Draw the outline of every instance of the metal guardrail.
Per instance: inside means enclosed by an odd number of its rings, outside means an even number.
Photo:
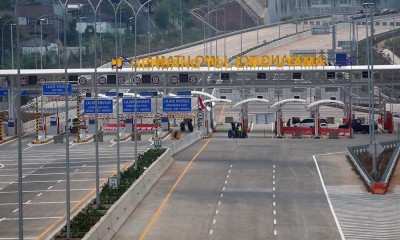
[[[173,155],[183,150],[191,145],[201,139],[201,132],[199,131],[194,131],[194,132],[184,137],[179,140],[172,143],[170,149],[171,147],[172,155]]]
[[[346,148],[346,150],[351,160],[356,167],[363,178],[368,185],[370,187],[373,180],[372,178],[361,163],[356,156],[356,154],[366,152],[369,145],[362,145],[360,146],[350,147]]]
[[[395,145],[396,146],[394,151],[389,162],[387,167],[381,179],[381,182],[388,184],[390,178],[392,174],[397,163],[398,159],[400,155],[400,144],[398,144],[398,141],[394,141],[396,142]]]
[[[374,181],[370,175],[358,159],[356,155],[361,153],[365,153],[369,151],[368,150],[369,145],[359,145],[361,146],[348,147],[346,150],[350,158],[356,167],[367,184],[368,184],[369,187]],[[391,149],[395,148],[394,152],[385,171],[385,172],[381,179],[380,183],[384,183],[387,184],[389,180],[400,155],[400,146],[399,141],[395,140],[393,141],[382,142],[378,143],[386,150],[387,149]]]

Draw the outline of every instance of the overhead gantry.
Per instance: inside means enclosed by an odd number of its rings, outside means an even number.
[[[287,99],[277,102],[270,106],[270,109],[276,109],[276,124],[275,129],[276,127],[276,132],[275,137],[280,138],[282,138],[283,128],[282,109],[282,108],[285,104],[292,103],[305,103],[306,101],[302,99]]]
[[[328,100],[321,100],[311,103],[310,104],[306,106],[306,110],[310,111],[314,110],[314,132],[315,138],[320,138],[321,133],[320,126],[320,118],[319,107],[325,105],[338,105],[342,107],[344,107],[345,104],[343,102],[336,100],[332,100],[326,99]]]

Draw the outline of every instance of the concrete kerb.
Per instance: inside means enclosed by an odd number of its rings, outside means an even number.
[[[32,141],[32,144],[37,145],[44,144],[48,143],[53,140],[53,137],[47,137],[45,140],[37,141],[36,140]]]
[[[19,136],[6,136],[6,138],[5,136],[1,142],[0,140],[0,145],[3,144],[4,144],[17,138]]]
[[[102,239],[106,240],[111,239],[114,235],[140,202],[146,195],[166,170],[170,167],[174,160],[172,157],[172,152],[170,148],[167,148],[164,154],[159,157],[145,172],[121,197],[107,212],[93,228],[87,233],[83,239],[87,240]]]
[[[75,139],[74,138],[73,143],[85,143],[91,141],[93,138],[94,140],[94,135],[92,135],[84,139],[81,139],[77,140],[79,139]]]

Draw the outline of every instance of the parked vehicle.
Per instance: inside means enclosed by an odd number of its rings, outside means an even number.
[[[353,119],[352,122],[352,128],[354,132],[356,132],[364,134],[369,134],[369,125],[367,124],[362,124],[360,119]],[[339,128],[342,129],[348,129],[349,127],[349,123],[347,123],[343,125],[339,125]],[[377,130],[377,124],[375,124],[374,129]]]
[[[305,128],[310,127],[310,128],[314,127],[315,123],[314,122],[314,118],[307,118],[305,119],[304,119],[300,122],[295,124],[294,127],[301,127]],[[326,119],[322,118],[320,118],[320,127],[322,128],[326,128],[328,127],[328,123],[327,123]]]

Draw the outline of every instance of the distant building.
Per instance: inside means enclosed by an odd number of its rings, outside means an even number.
[[[49,51],[53,51],[58,52],[58,45],[55,43],[51,43],[45,40],[42,41],[42,43],[40,38],[32,38],[30,39],[25,41],[21,41],[22,54],[28,54],[35,53],[44,55]]]

